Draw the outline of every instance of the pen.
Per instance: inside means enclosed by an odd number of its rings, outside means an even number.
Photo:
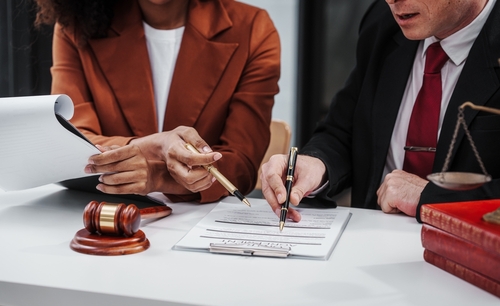
[[[297,156],[297,147],[291,147],[288,158],[288,162],[287,175],[285,184],[286,192],[286,199],[281,209],[280,222],[279,224],[280,232],[283,230],[289,206],[291,190],[292,186]]]
[[[225,177],[212,165],[204,165],[203,167],[217,179],[221,184],[224,187],[233,195],[235,196],[241,201],[248,206],[251,207],[250,203],[236,187]],[[191,144],[186,142],[185,146],[187,149],[194,153],[201,153]]]

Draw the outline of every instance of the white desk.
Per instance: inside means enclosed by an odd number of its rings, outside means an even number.
[[[75,305],[348,305],[500,305],[500,299],[423,261],[420,233],[421,226],[412,218],[399,215],[387,215],[379,211],[351,209],[353,215],[329,261],[235,256],[172,250],[173,245],[215,205],[172,204],[173,215],[141,227],[151,242],[151,248],[139,254],[120,256],[96,256],[81,254],[71,250],[68,245],[76,232],[83,227],[82,218],[83,209],[90,200],[111,201],[101,196],[66,190],[54,185],[18,192],[0,193],[0,305]]]

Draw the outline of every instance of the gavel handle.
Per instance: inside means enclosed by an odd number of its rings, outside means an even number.
[[[160,206],[155,206],[141,209],[139,210],[141,217],[141,219],[160,218],[165,217],[171,214],[172,210],[171,208],[165,205],[158,205]]]

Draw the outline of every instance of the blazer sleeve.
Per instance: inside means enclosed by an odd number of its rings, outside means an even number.
[[[52,54],[53,60],[53,65],[51,68],[52,79],[51,94],[66,94],[72,99],[75,107],[75,114],[78,113],[77,122],[72,121],[84,135],[94,143],[105,145],[113,144],[122,146],[127,144],[135,137],[129,136],[114,136],[110,137],[104,136],[93,101],[92,91],[89,86],[93,83],[105,82],[107,81],[98,79],[100,74],[93,71],[86,71],[84,67],[93,67],[92,59],[87,55],[83,56],[89,46],[79,46],[74,29],[72,27],[68,27],[63,30],[58,23],[54,29]]]
[[[335,205],[331,198],[353,185],[353,177],[353,136],[356,125],[356,114],[360,100],[360,94],[366,84],[370,83],[367,71],[373,56],[372,51],[375,47],[375,42],[384,30],[379,30],[378,21],[386,4],[376,0],[368,9],[360,23],[358,39],[356,49],[356,64],[342,89],[336,93],[332,100],[328,113],[315,130],[312,137],[298,153],[320,159],[326,166],[329,184],[322,192],[317,195],[315,199],[330,201],[331,206]],[[380,58],[374,61],[382,62]]]

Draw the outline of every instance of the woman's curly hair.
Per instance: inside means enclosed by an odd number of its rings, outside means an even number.
[[[37,6],[37,11],[35,25],[40,26],[44,24],[52,25],[57,22],[61,25],[63,29],[71,25],[78,31],[81,42],[85,42],[91,38],[101,38],[107,36],[107,31],[111,23],[113,16],[113,8],[117,0],[34,0]]]

